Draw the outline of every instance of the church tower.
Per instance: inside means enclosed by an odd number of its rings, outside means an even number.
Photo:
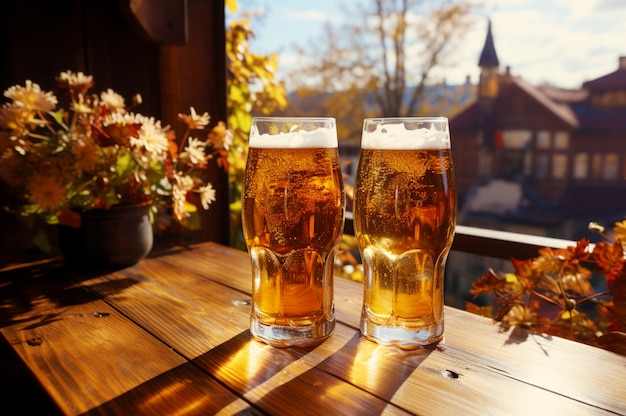
[[[480,75],[478,89],[478,109],[479,113],[478,118],[480,141],[487,151],[492,150],[497,146],[496,133],[496,115],[497,109],[495,103],[499,93],[499,62],[495,48],[493,38],[491,27],[491,22],[489,19],[488,24],[486,40],[478,62],[480,70]]]
[[[478,64],[480,68],[479,91],[479,97],[482,98],[492,99],[498,96],[498,72],[499,62],[493,41],[493,37],[491,27],[491,22],[489,19],[488,24],[487,34],[484,46],[480,56]]]

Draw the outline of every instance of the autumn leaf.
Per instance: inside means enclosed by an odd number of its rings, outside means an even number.
[[[538,259],[522,260],[514,259],[511,259],[513,265],[515,269],[515,273],[519,279],[524,280],[530,286],[531,286],[539,282],[544,273],[540,271],[534,267],[534,262]]]
[[[557,256],[565,260],[571,264],[576,264],[587,261],[590,256],[588,249],[590,242],[586,238],[582,238],[581,240],[577,242],[575,246],[570,246],[566,248],[555,249],[553,253]]]
[[[525,328],[538,332],[574,340],[608,349],[626,355],[626,271],[624,253],[621,241],[626,241],[626,220],[615,225],[616,239],[613,243],[597,242],[593,250],[589,250],[590,241],[583,238],[574,246],[556,249],[547,247],[539,250],[539,257],[527,260],[511,259],[516,273],[497,273],[490,269],[474,283],[470,291],[475,297],[480,294],[495,294],[490,306],[478,306],[467,301],[466,310],[484,316],[492,315],[494,320],[499,322],[502,330]],[[590,281],[595,273],[604,275],[609,292],[596,292]]]
[[[491,268],[485,274],[472,284],[472,289],[470,289],[470,293],[474,295],[474,298],[481,294],[487,294],[496,293],[502,291],[506,285],[506,281],[498,276]]]
[[[593,250],[592,257],[596,264],[600,268],[600,272],[605,274],[610,273],[613,268],[617,267],[621,268],[623,264],[624,251],[623,250],[621,244],[617,243],[610,244],[600,241]]]
[[[466,300],[465,305],[467,311],[475,314],[481,316],[491,318],[493,314],[493,306],[491,305],[484,306],[480,306]]]
[[[517,326],[523,328],[530,328],[533,324],[537,322],[537,313],[531,310],[524,305],[515,305],[510,309],[506,315],[502,320],[502,325],[505,330],[511,327]]]
[[[593,294],[594,290],[589,280],[592,274],[589,270],[585,268],[578,267],[570,273],[564,274],[559,278],[564,289],[565,290],[583,296],[587,296]]]

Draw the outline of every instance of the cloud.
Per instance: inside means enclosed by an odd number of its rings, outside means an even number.
[[[582,1],[562,0],[474,0],[484,5],[476,8],[473,17],[476,23],[463,39],[457,39],[447,67],[438,69],[433,75],[433,81],[444,79],[449,83],[463,83],[469,74],[473,83],[477,83],[479,71],[477,62],[485,40],[487,25],[487,18],[491,18],[495,45],[501,64],[501,70],[510,65],[512,73],[534,84],[547,82],[557,86],[579,89],[584,82],[616,70],[619,56],[626,56],[626,29],[622,20],[626,9],[626,0],[586,0]],[[279,72],[286,75],[298,60],[291,54],[292,46],[296,44],[306,49],[313,39],[322,37],[324,23],[329,22],[339,25],[346,17],[346,13],[342,12],[343,2],[335,0],[317,0],[310,2],[279,0],[249,0],[257,5],[261,2],[268,10],[261,25],[253,28],[257,34],[254,49],[261,53],[275,51],[281,54]]]
[[[284,10],[285,18],[290,19],[312,21],[317,21],[326,22],[332,20],[332,14],[323,11],[315,10]]]

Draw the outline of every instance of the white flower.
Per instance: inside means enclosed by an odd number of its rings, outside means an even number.
[[[185,123],[191,129],[200,129],[207,126],[210,121],[210,115],[206,112],[201,115],[196,114],[194,107],[190,107],[190,114],[188,115],[183,114],[179,113],[178,116],[179,120]]]
[[[205,144],[198,139],[193,138],[189,138],[185,150],[181,153],[180,157],[184,159],[188,159],[192,164],[196,165],[200,164],[205,161],[205,157],[206,157],[204,148]]]
[[[194,186],[194,179],[186,175],[180,174],[182,173],[178,173],[174,175],[175,179],[175,182],[174,187],[178,189],[180,191],[186,194],[188,191],[192,190]]]
[[[81,86],[91,84],[93,81],[93,76],[84,74],[83,72],[79,72],[75,73],[69,70],[61,73],[57,79],[62,82],[64,82],[71,86]]]
[[[167,151],[168,147],[168,141],[167,136],[159,121],[155,121],[152,117],[144,121],[139,131],[139,136],[135,142],[139,144],[145,148],[148,152],[156,154],[161,154]]]
[[[211,182],[206,185],[199,188],[201,199],[201,203],[204,209],[209,209],[209,205],[216,200],[216,190],[213,188]]]
[[[144,123],[148,118],[140,114],[130,113],[121,113],[117,112],[115,113],[111,113],[106,115],[103,121],[103,126],[116,125],[125,125],[140,124]]]
[[[26,109],[36,111],[47,112],[53,110],[57,103],[57,98],[50,92],[42,91],[39,85],[27,79],[24,87],[17,85],[11,87],[4,92],[4,96],[13,100],[15,105],[26,108]]]
[[[125,110],[125,102],[123,97],[119,94],[114,91],[110,88],[106,91],[101,93],[100,97],[103,103],[107,109],[113,113],[122,112]]]

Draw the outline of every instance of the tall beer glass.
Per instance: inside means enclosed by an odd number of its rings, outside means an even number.
[[[345,201],[344,187],[339,159],[335,118],[253,118],[249,142],[249,152],[244,176],[242,216],[244,238],[251,257],[252,273],[252,295],[251,332],[257,339],[278,347],[315,345],[329,337],[334,330],[335,322],[333,291],[333,266],[343,233]]]
[[[363,128],[360,158],[355,181],[354,213],[354,228],[364,267],[364,299],[361,320],[361,331],[364,336],[381,344],[392,345],[405,349],[411,349],[438,342],[443,338],[444,324],[444,268],[453,239],[456,222],[456,188],[447,118],[395,118],[365,119]]]

